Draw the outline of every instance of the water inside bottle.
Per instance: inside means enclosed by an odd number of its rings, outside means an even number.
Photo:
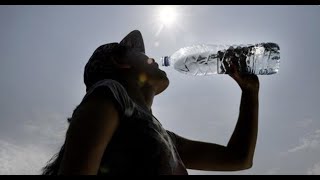
[[[237,66],[240,73],[245,73],[263,75],[268,75],[272,74],[277,73],[279,69],[280,57],[280,49],[278,45],[274,43],[261,43],[261,44],[242,46],[223,46],[229,48],[221,48],[221,46],[214,46],[219,48],[217,49],[219,50],[209,49],[213,47],[201,45],[189,47],[182,49],[169,58],[175,59],[174,68],[178,71],[186,74],[197,75],[228,74],[229,72],[230,63],[232,62]]]

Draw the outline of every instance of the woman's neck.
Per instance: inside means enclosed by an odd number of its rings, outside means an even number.
[[[125,82],[127,83],[122,83],[131,99],[140,106],[146,110],[150,112],[151,112],[151,108],[155,94],[155,92],[152,86],[144,84],[144,85],[139,84],[135,82]]]

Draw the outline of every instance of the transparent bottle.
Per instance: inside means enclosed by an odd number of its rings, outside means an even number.
[[[232,46],[224,45],[209,45],[207,44],[195,45],[182,48],[177,51],[170,56],[166,56],[162,57],[162,66],[173,66],[174,69],[182,73],[187,74],[200,76],[204,75],[221,74],[228,74],[230,65],[230,61],[236,64],[240,72],[240,73],[244,73],[260,75],[268,75],[277,73],[279,71],[280,57],[280,50],[279,46],[275,43],[267,42],[269,43],[261,43],[253,45],[230,45]]]

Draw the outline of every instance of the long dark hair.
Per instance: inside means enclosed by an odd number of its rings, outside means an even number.
[[[58,173],[63,156],[65,147],[65,143],[61,148],[59,152],[56,154],[50,159],[48,164],[43,168],[42,169],[42,175],[58,175]]]
[[[60,151],[53,156],[48,162],[46,166],[42,168],[42,175],[58,175],[58,173],[62,160],[65,149],[65,142],[60,149]],[[69,124],[70,123],[72,118],[68,118],[67,120]],[[75,112],[78,107],[77,105],[77,108],[73,111]]]

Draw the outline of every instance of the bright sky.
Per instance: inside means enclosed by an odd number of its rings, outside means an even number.
[[[176,6],[165,9],[165,13],[159,13],[163,6],[0,6],[0,82],[1,86],[0,101],[0,174],[39,174],[40,170],[62,144],[67,126],[67,119],[85,94],[85,87],[83,83],[83,67],[95,49],[101,44],[119,41],[132,30],[137,29],[143,33],[147,55],[158,60],[165,55],[170,55],[175,51],[184,46],[201,43],[214,44],[240,44],[266,42],[274,42],[279,44],[281,49],[280,70],[278,74],[267,76],[259,76],[261,85],[260,94],[259,134],[253,168],[249,170],[229,173],[219,172],[189,171],[190,174],[320,174],[320,113],[319,109],[320,95],[319,71],[320,63],[319,54],[320,6]],[[161,68],[166,71],[171,82],[169,88],[155,99],[153,111],[164,127],[188,138],[226,145],[234,128],[238,115],[241,91],[235,82],[228,75],[216,75],[204,77],[187,76],[169,68]]]

